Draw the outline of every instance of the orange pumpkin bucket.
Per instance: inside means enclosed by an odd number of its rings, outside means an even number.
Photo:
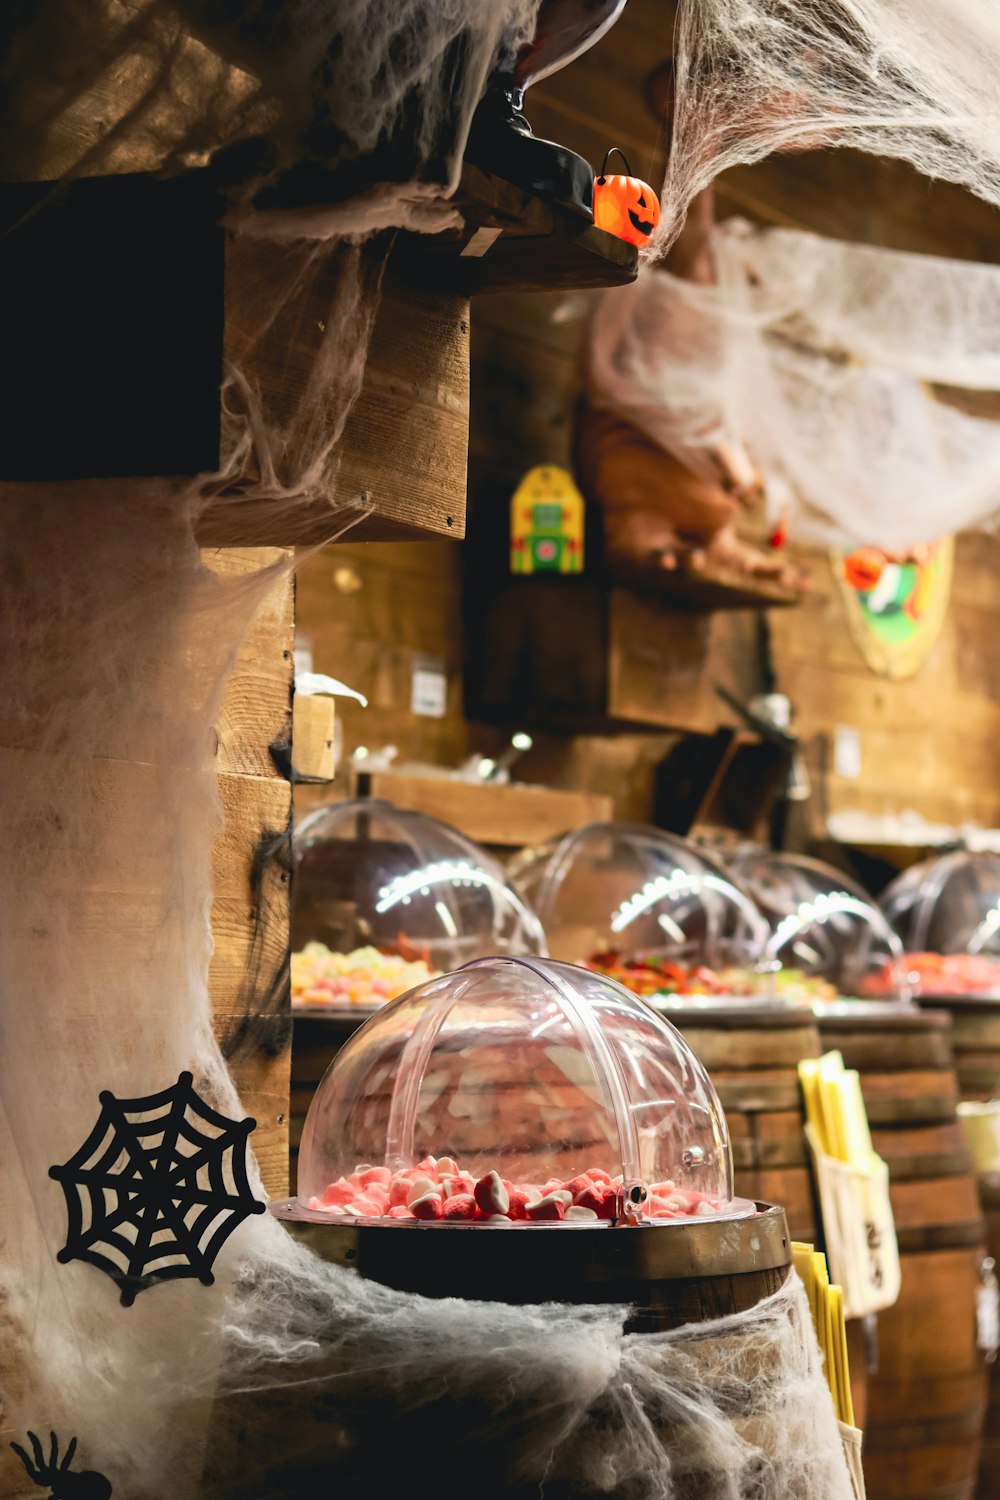
[[[628,161],[620,148],[612,147],[606,153],[600,174],[595,180],[593,194],[593,213],[595,225],[616,237],[640,247],[646,244],[655,229],[659,219],[660,208],[658,196],[648,184],[632,176]],[[607,175],[607,166],[610,156],[616,153],[622,158],[626,175]]]

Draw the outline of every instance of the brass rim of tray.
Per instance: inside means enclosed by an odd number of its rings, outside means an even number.
[[[532,1226],[446,1225],[403,1220],[382,1224],[319,1223],[296,1216],[296,1199],[271,1204],[271,1211],[295,1238],[326,1260],[361,1270],[413,1261],[415,1254],[460,1264],[465,1274],[499,1275],[504,1280],[524,1274],[540,1262],[563,1268],[568,1282],[635,1282],[696,1279],[779,1270],[791,1264],[791,1242],[783,1207],[759,1203],[756,1216],[635,1226],[537,1224]]]

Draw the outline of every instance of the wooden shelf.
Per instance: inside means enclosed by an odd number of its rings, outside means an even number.
[[[758,690],[755,617],[747,610],[696,610],[667,598],[607,585],[597,578],[508,577],[480,581],[466,593],[466,635],[465,704],[470,720],[571,734],[680,731],[713,734],[720,725],[736,724],[735,716],[715,695],[716,682],[746,700]]]
[[[346,524],[345,541],[383,541],[436,536],[459,539],[465,531],[469,405],[469,304],[463,292],[433,291],[415,281],[404,259],[394,250],[386,267],[361,390],[340,437],[336,495],[291,506],[227,498],[209,508],[198,527],[202,545],[227,546],[251,539],[255,544],[308,546],[324,542]],[[225,354],[240,364],[240,339],[258,323],[268,298],[282,306],[272,334],[253,350],[247,375],[260,389],[265,408],[279,425],[291,413],[319,364],[329,309],[336,306],[339,265],[336,252],[330,254],[327,273],[302,277],[286,246],[266,241],[230,240],[226,244]]]
[[[655,568],[630,570],[614,569],[614,581],[637,592],[661,598],[682,608],[705,610],[788,607],[802,603],[802,594],[770,579],[758,578],[736,570],[711,565],[696,567],[681,562],[674,570]]]
[[[638,249],[598,228],[584,216],[546,201],[466,162],[454,201],[464,220],[461,228],[432,236],[410,235],[405,237],[406,255],[432,283],[473,296],[490,292],[601,288],[628,284],[637,277]]]
[[[590,822],[610,820],[613,812],[613,798],[608,795],[587,793],[521,783],[499,784],[469,782],[392,772],[354,773],[356,794],[384,798],[399,806],[451,823],[476,842],[502,848],[517,848],[542,842]]]
[[[360,393],[339,435],[347,395],[336,397],[340,365],[328,370],[330,321],[355,314],[347,289],[358,275],[363,296],[377,298],[388,237],[378,237],[355,267],[348,250],[224,233],[219,221],[223,205],[209,170],[164,183],[141,172],[72,183],[24,232],[9,237],[1,260],[8,273],[6,365],[17,373],[15,406],[8,413],[0,478],[24,481],[182,476],[210,472],[225,461],[221,439],[220,370],[236,366],[259,398],[265,424],[297,449],[295,421],[306,392],[330,389],[329,410],[317,407],[311,441],[336,443],[340,462],[327,494],[295,504],[221,494],[202,515],[197,538],[204,547],[313,545],[332,538],[341,527],[351,541],[464,536],[469,414],[469,296],[471,291],[609,286],[634,280],[638,252],[579,217],[468,167],[456,201],[465,218],[461,230],[433,236],[398,235],[386,266]],[[19,222],[44,192],[35,184],[13,184],[0,189],[0,224]],[[50,366],[37,352],[55,344],[61,349],[60,380],[53,387]],[[292,465],[278,477],[293,492],[300,477]],[[51,285],[67,292],[52,312]],[[149,301],[149,285],[163,285],[163,294]],[[273,454],[280,471],[284,444]]]

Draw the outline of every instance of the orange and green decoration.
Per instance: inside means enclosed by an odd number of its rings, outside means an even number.
[[[844,601],[851,635],[872,672],[896,680],[915,675],[939,637],[947,611],[954,563],[954,538],[949,536],[900,556],[866,546],[847,553],[832,551],[831,564]]]
[[[510,507],[510,571],[515,574],[554,573],[572,574],[582,572],[584,561],[584,501],[570,473],[557,465],[540,465],[525,474],[511,498]]]

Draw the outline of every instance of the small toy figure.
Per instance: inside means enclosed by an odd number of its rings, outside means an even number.
[[[569,472],[557,465],[541,465],[532,469],[524,476],[511,498],[510,523],[510,568],[512,573],[558,572],[563,573],[581,573],[584,560],[584,501]]]

